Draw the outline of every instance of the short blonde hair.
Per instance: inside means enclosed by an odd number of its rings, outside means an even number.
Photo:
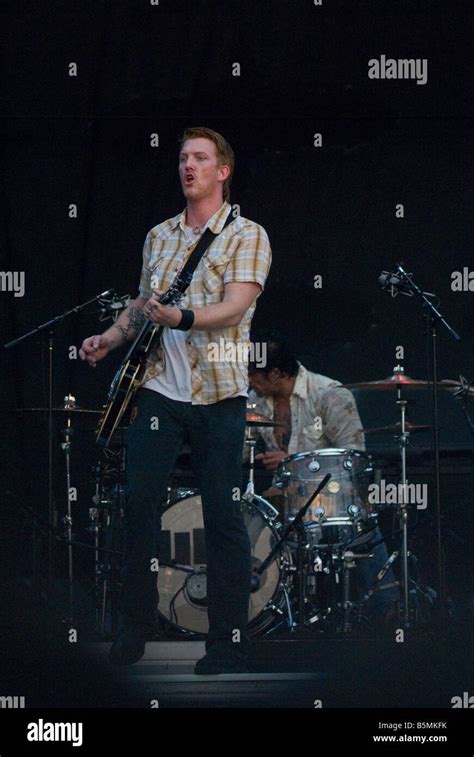
[[[185,129],[180,142],[180,149],[182,149],[184,143],[189,139],[204,138],[213,142],[215,146],[219,165],[227,165],[230,170],[229,175],[223,185],[223,198],[226,202],[230,200],[230,186],[233,174],[235,163],[235,156],[232,148],[225,138],[219,133],[206,127],[190,127]]]

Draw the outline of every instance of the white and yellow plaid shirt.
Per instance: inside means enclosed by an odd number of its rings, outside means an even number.
[[[220,236],[213,240],[195,270],[192,281],[179,307],[192,309],[222,302],[225,284],[233,282],[257,282],[263,290],[271,262],[271,250],[267,234],[262,226],[238,215],[220,234],[231,207],[226,201],[205,226]],[[248,384],[247,354],[244,346],[248,345],[251,321],[256,307],[256,302],[247,310],[238,326],[218,328],[209,331],[191,330],[186,333],[186,348],[192,375],[192,403],[205,405],[236,396],[246,391]],[[152,296],[152,288],[166,290],[191,254],[200,237],[191,244],[187,243],[185,233],[186,216],[184,212],[152,228],[146,237],[143,253],[143,264],[139,288],[140,296],[148,298]],[[163,370],[163,350],[158,347],[151,352],[141,386]],[[234,349],[216,351],[215,346],[235,345]]]

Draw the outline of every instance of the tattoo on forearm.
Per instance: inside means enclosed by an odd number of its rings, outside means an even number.
[[[129,340],[131,329],[135,332],[140,330],[145,322],[145,318],[141,309],[137,307],[131,306],[127,314],[128,318],[128,325],[126,326],[117,323],[113,325],[120,333],[125,342]]]
[[[123,340],[126,341],[128,340],[128,330],[125,328],[120,324],[114,324],[114,328],[115,328],[119,331],[122,336]]]
[[[130,327],[131,328],[138,331],[140,329],[141,329],[145,322],[145,317],[144,317],[142,309],[132,306],[129,311],[128,315]]]

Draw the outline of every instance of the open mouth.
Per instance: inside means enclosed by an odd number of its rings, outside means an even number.
[[[191,185],[194,181],[195,179],[194,175],[190,174],[186,174],[185,177],[185,182],[187,185]]]

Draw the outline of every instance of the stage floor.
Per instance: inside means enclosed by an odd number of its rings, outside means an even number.
[[[473,671],[472,640],[459,635],[441,639],[432,634],[405,637],[405,642],[396,642],[392,639],[305,638],[265,639],[254,640],[251,645],[248,674],[204,676],[193,674],[194,663],[204,654],[204,643],[195,641],[154,641],[147,644],[144,657],[138,664],[115,669],[122,694],[126,699],[122,706],[188,708],[226,707],[341,708],[449,708],[452,698],[472,689]],[[89,645],[90,655],[106,666],[110,643],[101,642]]]

